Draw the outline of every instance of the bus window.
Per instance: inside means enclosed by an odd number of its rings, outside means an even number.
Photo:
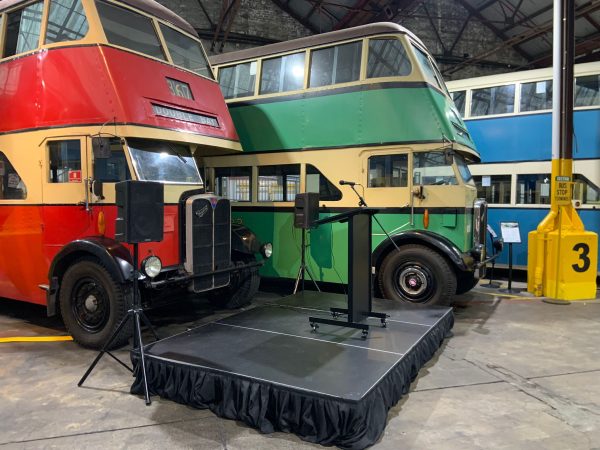
[[[596,106],[600,105],[600,75],[590,75],[592,76],[576,77],[575,98],[575,107],[590,106]]]
[[[443,90],[443,88],[435,74],[433,67],[426,54],[421,50],[417,47],[413,45],[417,59],[424,74],[426,81],[436,87]]]
[[[528,83],[523,83],[521,86],[521,92],[520,111],[523,112],[529,111],[548,110],[552,109],[552,80],[543,81]]]
[[[482,176],[475,176],[473,177],[477,190],[477,198],[485,198],[486,201],[491,204],[510,204],[511,200],[511,175],[487,175]]]
[[[200,43],[189,37],[161,23],[160,28],[166,43],[167,48],[175,65],[188,69],[200,75],[213,79],[214,77]]]
[[[7,15],[7,27],[4,49],[2,56],[9,57],[21,53],[33,50],[37,48],[40,35],[41,24],[42,18],[43,2],[36,2]]]
[[[263,60],[262,66],[260,88],[260,94],[268,94],[302,89],[304,80],[305,51],[281,57]]]
[[[397,39],[369,39],[369,51],[367,69],[367,78],[401,76],[405,76],[410,74],[412,70],[411,64],[403,44]]]
[[[120,139],[116,138],[111,138],[109,141],[110,154],[105,158],[96,157],[94,160],[93,176],[94,180],[111,183],[112,182],[118,182],[131,179],[130,173],[125,155],[124,149]]]
[[[320,87],[359,80],[360,72],[362,46],[362,41],[350,43],[311,51],[310,76],[309,87]]]
[[[408,156],[405,154],[395,154],[391,155],[373,156],[368,159],[368,187],[408,187]]]
[[[336,201],[341,200],[342,194],[340,190],[332,183],[314,166],[310,164],[306,164],[306,192],[319,192],[319,200]]]
[[[0,152],[0,189],[1,187],[0,196],[0,200],[9,199],[25,199],[27,196],[27,192],[26,185],[3,152]]]
[[[175,183],[191,183],[196,184],[202,182],[196,162],[188,146],[163,141],[159,141],[144,139],[132,139],[128,139],[128,144],[132,160],[139,180],[148,181],[157,181]]]
[[[515,84],[511,85],[501,86],[472,90],[471,109],[470,117],[479,116],[514,113]]]
[[[461,116],[462,117],[464,118],[465,114],[465,109],[466,91],[457,91],[450,93],[452,99],[457,109]]]
[[[226,167],[224,168],[215,168],[215,193],[219,196],[225,197],[232,201],[251,201],[251,189],[252,183],[251,181],[252,167]]]
[[[107,39],[109,43],[127,48],[159,59],[166,60],[151,19],[131,11],[127,9],[115,6],[102,2],[96,2],[101,22]]]
[[[414,153],[413,160],[413,183],[416,185],[457,185],[458,183],[452,165],[448,163],[445,152],[422,152]]]
[[[258,202],[294,201],[296,194],[299,193],[300,183],[300,164],[288,164],[290,165],[264,166],[258,168]]]
[[[254,60],[253,62],[244,63],[233,66],[219,68],[219,83],[225,99],[253,96],[255,91],[257,64]]]
[[[49,152],[50,169],[49,178],[49,183],[59,183],[82,182],[81,169],[81,161],[80,140],[66,140],[64,141],[58,141],[50,142],[48,146]]]
[[[580,174],[574,174],[573,179],[574,183],[573,190],[573,199],[577,200],[583,204],[592,205],[600,205],[600,188],[589,180],[588,178]]]
[[[87,34],[89,28],[87,19],[80,0],[52,0],[50,4],[49,14],[45,42],[47,44],[68,41],[73,41],[81,39]]]
[[[550,204],[551,199],[550,195],[551,183],[550,185],[551,174],[525,174],[517,176],[517,204]]]

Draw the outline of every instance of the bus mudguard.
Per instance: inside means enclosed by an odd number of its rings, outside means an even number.
[[[56,313],[59,280],[71,264],[81,257],[91,255],[99,259],[104,266],[113,274],[120,283],[125,283],[129,278],[133,267],[131,254],[123,245],[115,240],[102,236],[94,236],[75,240],[65,245],[54,258],[50,267],[48,277],[50,284],[47,294],[47,308],[48,316],[54,316]]]
[[[231,241],[232,250],[245,254],[253,255],[260,251],[260,244],[256,235],[245,226],[238,224],[232,224],[232,243]]]
[[[469,272],[474,270],[475,262],[473,258],[468,254],[463,252],[453,244],[450,240],[443,236],[429,231],[421,230],[410,230],[391,236],[395,243],[399,246],[407,244],[420,244],[425,245],[438,251],[449,259],[460,272]],[[378,245],[374,251],[372,257],[373,263],[377,268],[386,255],[395,248],[387,238]]]

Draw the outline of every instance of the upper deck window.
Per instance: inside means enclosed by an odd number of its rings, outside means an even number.
[[[437,87],[440,89],[444,89],[440,81],[436,76],[434,68],[431,62],[426,54],[422,50],[417,47],[413,45],[417,59],[422,70],[426,81],[432,85]]]
[[[479,116],[514,113],[515,85],[499,86],[473,90],[471,104],[471,116]]]
[[[310,67],[310,87],[318,87],[355,81],[359,79],[362,47],[362,42],[360,41],[316,50],[312,51]]]
[[[254,95],[256,80],[256,69],[257,63],[253,61],[253,62],[244,63],[233,66],[225,67],[221,67],[219,70],[219,83],[225,99],[251,96]]]
[[[80,0],[52,0],[50,4],[49,14],[45,42],[47,44],[59,42],[79,40],[87,34],[89,28],[87,19]]]
[[[109,43],[124,47],[138,52],[164,60],[166,59],[162,49],[151,19],[131,11],[127,9],[115,6],[102,2],[97,2],[98,13],[108,41]]]
[[[166,42],[167,47],[174,64],[190,70],[196,73],[209,78],[214,78],[208,62],[206,58],[199,42],[161,23],[160,28]]]
[[[29,5],[26,7],[10,13],[7,16],[7,28],[4,47],[2,57],[9,57],[21,53],[33,50],[38,47],[42,18],[43,2],[38,2]]]
[[[575,107],[592,106],[600,106],[600,75],[592,75],[590,76],[576,77],[575,100]]]
[[[458,111],[463,118],[465,115],[465,109],[466,91],[462,90],[464,91],[457,91],[450,93],[452,99]]]
[[[402,43],[397,39],[369,39],[369,52],[367,68],[367,78],[402,76],[409,75],[412,70],[412,66],[405,49]]]
[[[521,94],[520,111],[522,112],[544,110],[552,109],[552,80],[543,81],[528,83],[523,83],[521,86]]]
[[[260,94],[266,94],[296,90],[302,89],[304,82],[305,52],[301,52],[280,57],[264,60],[262,64],[262,68],[260,88]]]

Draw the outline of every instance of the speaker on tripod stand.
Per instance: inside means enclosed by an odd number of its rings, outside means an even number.
[[[302,290],[305,288],[305,274],[308,273],[318,291],[320,291],[315,279],[310,270],[306,264],[306,231],[314,226],[314,222],[319,219],[319,193],[307,192],[307,193],[296,194],[294,208],[294,227],[301,229],[302,234],[301,245],[301,262],[296,279],[293,294],[297,292],[301,280]]]
[[[144,383],[146,406],[151,404],[148,388],[144,347],[141,332],[141,320],[150,329],[157,341],[159,337],[142,309],[138,286],[139,272],[138,268],[139,262],[138,246],[140,242],[159,242],[163,240],[164,208],[164,187],[162,183],[129,180],[115,184],[117,214],[115,240],[133,245],[133,269],[132,273],[133,295],[133,304],[116,328],[77,385],[82,385],[105,353],[133,372],[133,370],[109,351],[111,345],[130,319],[133,321],[134,331],[133,349],[139,349]]]

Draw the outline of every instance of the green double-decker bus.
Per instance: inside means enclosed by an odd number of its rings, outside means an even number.
[[[296,278],[301,257],[301,231],[293,227],[295,195],[302,192],[319,192],[320,218],[355,208],[358,200],[353,189],[357,189],[370,207],[381,208],[373,227],[372,263],[379,295],[386,298],[421,303],[448,304],[454,295],[469,291],[477,282],[485,263],[486,203],[476,199],[476,190],[467,165],[479,159],[475,146],[447,91],[440,72],[422,42],[408,30],[394,23],[378,23],[216,56],[211,59],[244,149],[243,155],[205,157],[202,161],[211,190],[232,200],[233,219],[255,230],[260,240],[273,242],[273,254],[260,272],[265,277]],[[307,257],[308,266],[317,281],[347,283],[347,224],[329,224],[309,231]],[[339,180],[348,180],[357,185],[340,185]]]

